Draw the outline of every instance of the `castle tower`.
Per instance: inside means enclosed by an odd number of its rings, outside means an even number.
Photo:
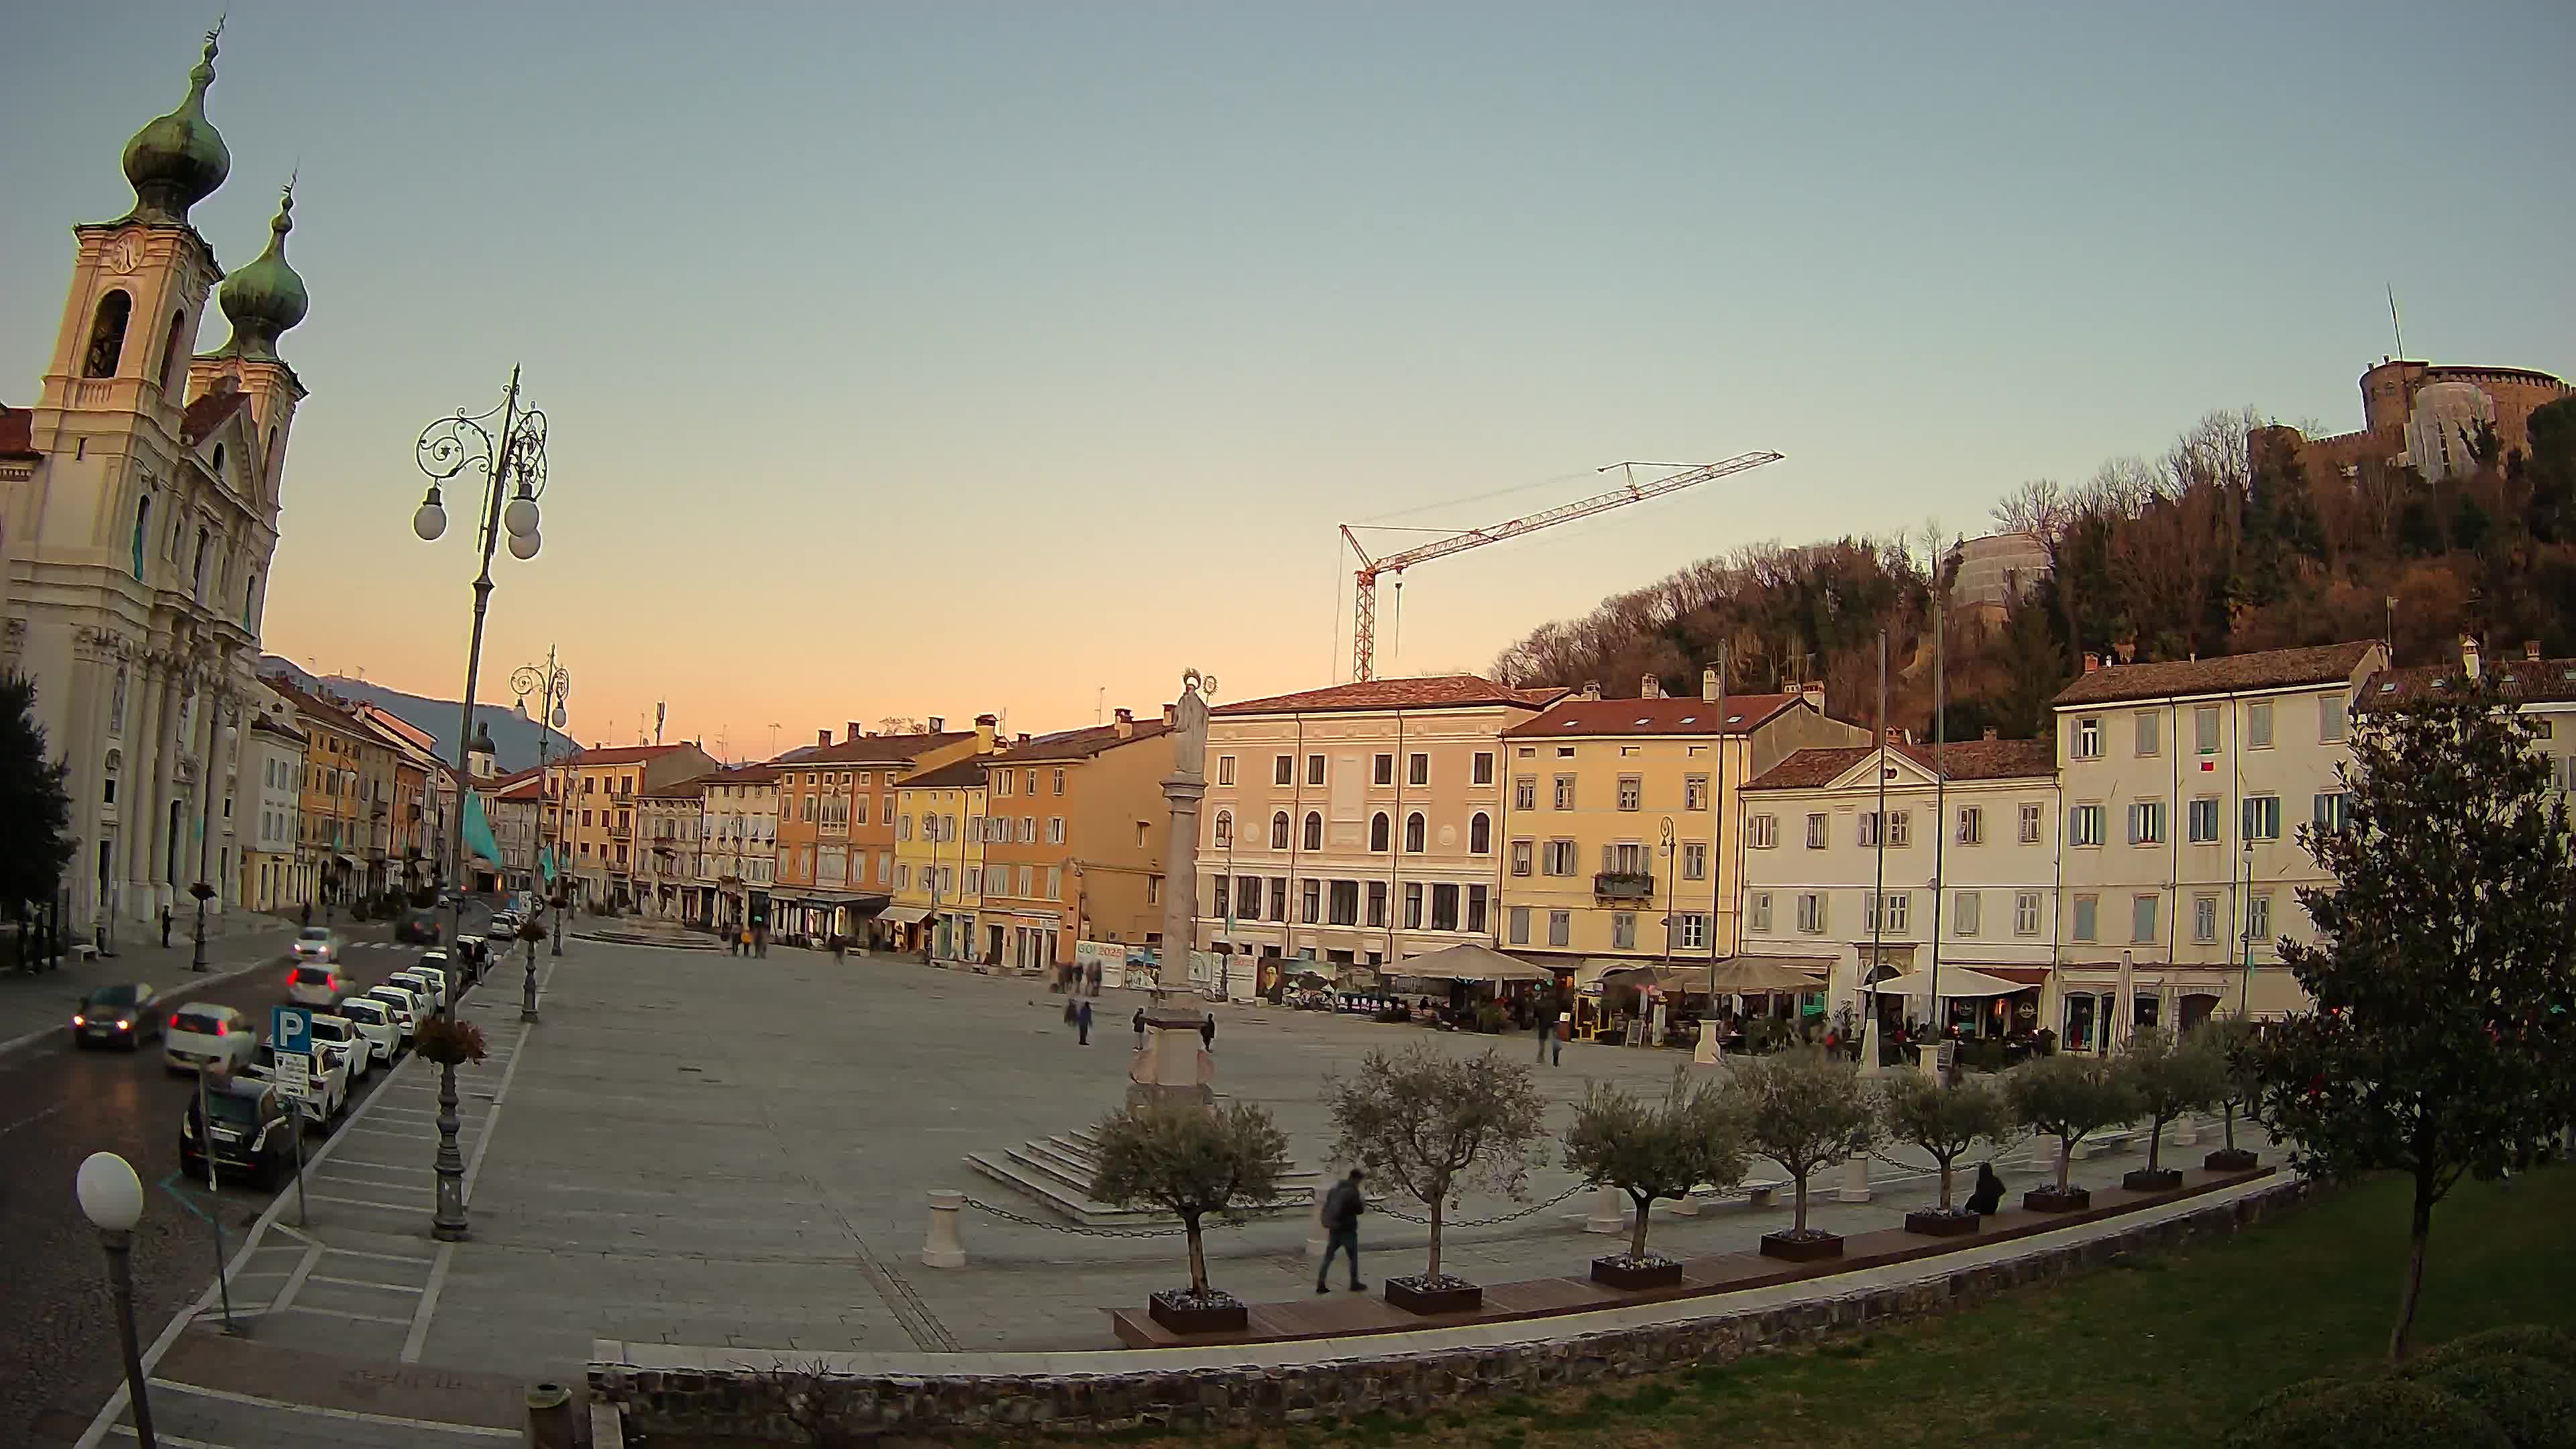
[[[188,216],[230,173],[230,154],[206,111],[219,38],[210,32],[179,107],[138,130],[122,154],[135,205],[115,222],[79,225],[64,315],[34,408],[24,415],[27,473],[0,492],[0,665],[32,676],[50,748],[68,763],[77,853],[66,880],[73,924],[145,923],[163,907],[193,909],[186,887],[203,878],[233,901],[240,862],[229,799],[240,754],[241,701],[257,656],[259,604],[276,535],[278,459],[301,387],[275,351],[275,337],[303,316],[303,287],[283,261],[284,209],[268,251],[225,295],[235,339],[213,362],[191,357],[212,289],[225,273]]]

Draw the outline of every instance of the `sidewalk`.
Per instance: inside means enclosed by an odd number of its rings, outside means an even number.
[[[97,986],[139,982],[151,984],[167,996],[229,979],[259,965],[281,961],[298,927],[294,920],[237,910],[220,917],[209,913],[206,951],[209,970],[201,975],[190,970],[194,952],[193,911],[175,919],[168,948],[158,945],[158,931],[130,932],[115,942],[117,956],[80,958],[67,953],[60,969],[31,976],[16,972],[0,973],[0,1057],[66,1028],[74,1004]]]

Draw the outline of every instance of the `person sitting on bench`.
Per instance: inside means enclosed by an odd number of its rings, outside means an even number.
[[[2000,1210],[2005,1184],[1995,1172],[1991,1161],[1980,1163],[1975,1187],[1966,1203],[1967,1210],[1982,1215],[1994,1214]]]

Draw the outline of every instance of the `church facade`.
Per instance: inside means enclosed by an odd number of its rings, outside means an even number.
[[[218,46],[211,34],[179,108],[145,125],[122,152],[135,206],[119,220],[74,226],[75,252],[63,317],[32,408],[0,409],[0,667],[32,677],[50,749],[68,763],[77,853],[66,877],[67,923],[106,931],[194,910],[193,883],[215,887],[209,911],[240,900],[245,853],[256,849],[257,783],[245,769],[244,737],[258,717],[261,610],[277,532],[283,471],[296,410],[307,392],[276,344],[306,313],[305,287],[284,256],[294,197],[283,196],[265,252],[229,277],[188,213],[226,180],[231,157],[205,110]],[[223,345],[199,352],[211,299],[230,326]]]

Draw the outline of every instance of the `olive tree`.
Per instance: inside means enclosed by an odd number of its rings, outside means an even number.
[[[1980,1141],[2000,1143],[2011,1133],[2014,1121],[2002,1092],[1985,1077],[1966,1077],[1953,1086],[1918,1075],[1896,1077],[1882,1088],[1881,1106],[1886,1137],[1924,1150],[1939,1166],[1939,1209],[1946,1214],[1953,1209],[1953,1177],[1956,1161]]]
[[[2135,1101],[2138,1113],[2151,1124],[2147,1172],[2158,1171],[2164,1127],[2185,1113],[2211,1105],[2227,1091],[2224,1059],[2200,1036],[2181,1036],[2152,1027],[2139,1033],[2128,1051],[2115,1060],[2114,1073],[2122,1078]]]
[[[1791,1177],[1795,1191],[1795,1214],[1790,1236],[1803,1238],[1808,1232],[1809,1180],[1816,1171],[1870,1150],[1880,1139],[1879,1111],[1873,1094],[1856,1064],[1808,1048],[1793,1048],[1769,1056],[1740,1059],[1726,1088],[1752,1152],[1775,1163]]]
[[[1472,1185],[1518,1198],[1526,1179],[1529,1149],[1544,1132],[1545,1102],[1534,1085],[1530,1067],[1490,1050],[1464,1059],[1420,1042],[1399,1053],[1372,1050],[1351,1078],[1328,1078],[1324,1096],[1335,1132],[1334,1159],[1356,1163],[1374,1178],[1391,1181],[1427,1206],[1430,1240],[1424,1281],[1440,1281],[1444,1216],[1463,1186]]]
[[[2131,1085],[2101,1058],[2062,1052],[2022,1066],[2007,1079],[2006,1093],[2015,1121],[2034,1132],[2059,1140],[2054,1185],[2059,1194],[2067,1191],[2073,1150],[2080,1141],[2103,1128],[2134,1119],[2139,1110]]]
[[[1677,1068],[1661,1101],[1647,1101],[1611,1084],[1593,1082],[1562,1139],[1563,1162],[1587,1182],[1615,1187],[1629,1194],[1636,1208],[1629,1258],[1644,1259],[1651,1204],[1658,1199],[1680,1199],[1702,1182],[1724,1185],[1739,1181],[1746,1161],[1739,1128],[1718,1088],[1709,1082],[1691,1083],[1687,1069]]]
[[[2420,1294],[2434,1208],[2464,1176],[2491,1178],[2535,1159],[2576,1110],[2576,875],[2568,805],[2553,785],[2534,721],[2516,711],[2517,694],[2498,677],[2521,669],[2509,664],[2396,695],[2354,715],[2341,826],[2301,829],[2301,842],[2333,882],[2297,895],[2316,932],[2314,942],[2284,941],[2280,954],[2314,1006],[2282,1020],[2259,1049],[2259,1115],[2302,1172],[2332,1182],[2388,1171],[2411,1179],[2409,1253],[2388,1355],[2402,1360]]]
[[[2256,1039],[2252,1023],[2242,1018],[2213,1018],[2192,1031],[2201,1048],[2211,1054],[2217,1061],[2219,1089],[2209,1104],[2221,1110],[2223,1146],[2228,1153],[2238,1152],[2234,1131],[2236,1118],[2253,1104],[2261,1082],[2255,1070],[2254,1052]]]
[[[1202,1228],[1207,1216],[1228,1217],[1271,1204],[1289,1164],[1286,1140],[1265,1108],[1239,1102],[1221,1111],[1185,1104],[1166,1106],[1139,1103],[1107,1117],[1095,1132],[1097,1163],[1090,1193],[1098,1201],[1124,1207],[1151,1205],[1179,1218],[1187,1239],[1193,1296],[1209,1294]]]

